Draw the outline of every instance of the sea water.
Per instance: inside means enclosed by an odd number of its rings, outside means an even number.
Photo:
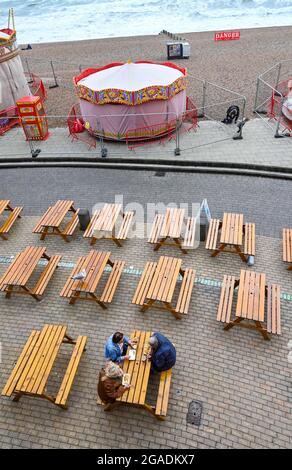
[[[176,33],[203,31],[223,30],[258,27],[288,25],[292,25],[292,0],[5,0],[0,2],[0,27],[5,26],[5,18],[9,7],[14,7],[19,43],[31,43],[74,40],[110,37],[157,34],[163,29]]]

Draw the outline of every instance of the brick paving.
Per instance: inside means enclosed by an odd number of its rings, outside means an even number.
[[[288,341],[292,339],[291,302],[282,300],[282,335],[265,342],[257,332],[238,328],[225,332],[222,325],[215,320],[220,291],[218,287],[195,284],[189,314],[178,322],[167,312],[151,310],[143,314],[130,302],[138,280],[137,274],[124,273],[112,304],[106,313],[92,303],[76,303],[73,307],[58,295],[70,271],[67,267],[59,267],[46,290],[43,300],[38,303],[28,297],[13,297],[7,300],[2,293],[0,310],[2,353],[0,384],[2,388],[31,330],[40,328],[46,323],[67,324],[69,335],[88,334],[88,347],[82,359],[68,402],[69,408],[65,411],[43,400],[23,397],[18,404],[2,397],[0,401],[0,446],[4,448],[257,448],[292,448],[291,400],[291,366],[288,362]],[[75,198],[77,206],[90,207],[98,200],[110,201],[115,193],[108,188],[114,188],[116,193],[125,195],[125,202],[166,201],[193,202],[207,195],[213,215],[221,217],[223,210],[243,210],[248,221],[257,223],[257,250],[255,270],[266,272],[268,281],[281,283],[283,291],[292,294],[292,277],[283,263],[280,230],[286,224],[290,214],[288,205],[290,186],[289,182],[240,177],[224,177],[170,174],[160,179],[148,173],[101,170],[61,170],[35,169],[31,170],[5,170],[0,192],[0,198],[11,198],[13,205],[23,203],[25,207],[24,217],[13,228],[8,241],[0,243],[0,256],[10,256],[30,244],[47,246],[49,253],[62,253],[66,262],[75,261],[77,257],[88,252],[89,244],[78,230],[71,243],[67,244],[57,237],[48,238],[42,243],[31,231],[39,216],[48,205],[59,197]],[[142,409],[122,406],[107,414],[96,403],[96,389],[98,372],[103,363],[103,350],[105,339],[118,328],[129,334],[134,329],[162,331],[175,343],[177,350],[177,363],[174,369],[167,419],[161,423]],[[246,268],[237,255],[223,254],[213,260],[202,244],[198,249],[182,255],[172,247],[162,247],[159,254],[182,256],[184,266],[195,267],[199,278],[221,280],[224,273],[238,275],[241,268]],[[141,269],[146,260],[157,260],[157,255],[145,240],[127,240],[123,248],[119,249],[112,242],[104,240],[95,245],[97,249],[112,250],[112,259],[125,259],[128,267]],[[60,384],[70,353],[70,346],[63,345],[47,389],[54,393]],[[186,413],[191,400],[203,401],[203,412],[200,428],[186,424]],[[155,381],[149,395],[149,402],[154,399]],[[0,275],[5,271],[7,264],[1,262]]]

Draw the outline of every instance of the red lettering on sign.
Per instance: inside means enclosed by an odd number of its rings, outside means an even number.
[[[216,32],[214,36],[214,41],[227,40],[236,40],[240,39],[240,31],[235,31],[231,32]]]

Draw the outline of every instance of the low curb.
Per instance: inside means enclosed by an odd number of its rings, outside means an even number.
[[[284,179],[288,180],[292,179],[292,168],[263,165],[228,162],[200,161],[175,161],[169,160],[114,158],[83,158],[69,157],[65,159],[61,159],[45,157],[38,157],[37,159],[29,158],[4,158],[0,160],[0,169],[21,168],[65,167],[82,168],[102,168],[141,171],[168,172],[203,173],[209,173],[231,175],[253,176],[269,178]]]

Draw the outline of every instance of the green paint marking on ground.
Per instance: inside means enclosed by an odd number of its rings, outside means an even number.
[[[195,284],[206,286],[210,287],[221,288],[222,282],[212,278],[196,277],[194,283]],[[130,275],[141,276],[143,272],[143,270],[131,268],[124,268],[123,272]],[[10,264],[14,260],[14,256],[0,256],[0,264]],[[71,269],[76,265],[71,262],[60,261],[57,266],[61,267]],[[292,294],[287,293],[283,292],[281,294],[281,299],[287,301],[292,301]],[[44,266],[49,262],[46,260],[40,260],[38,264]],[[105,269],[106,272],[110,272],[112,268],[110,266],[106,266]],[[182,277],[179,273],[178,280],[182,282]]]

